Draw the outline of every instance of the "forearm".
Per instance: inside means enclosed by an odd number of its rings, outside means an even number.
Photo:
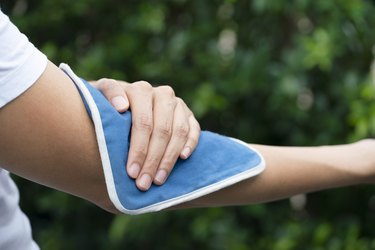
[[[64,73],[50,62],[42,77],[31,88],[18,98],[0,110],[0,165],[11,172],[31,180],[89,200],[108,210],[115,211],[107,195],[94,129],[77,90],[72,82]],[[340,146],[312,147],[280,147],[253,145],[264,157],[268,166],[260,176],[252,178],[222,190],[179,206],[180,207],[197,207],[259,203],[284,198],[295,194],[342,186],[374,181],[374,163],[375,148],[374,141],[368,141],[366,145],[362,143]]]
[[[297,194],[321,190],[331,188],[366,183],[375,183],[375,164],[373,158],[375,145],[374,141],[369,140],[353,144],[337,146],[311,147],[280,147],[256,145],[251,145],[255,148],[264,156],[267,166],[265,171],[257,177],[249,179],[222,190],[182,205],[180,207],[199,207],[227,205],[252,204],[276,200],[288,197]]]
[[[23,94],[0,110],[0,165],[11,172],[31,180],[89,200],[108,210],[112,208],[107,194],[93,126],[88,116],[78,92],[71,80],[60,70],[50,62],[46,70],[34,85]]]

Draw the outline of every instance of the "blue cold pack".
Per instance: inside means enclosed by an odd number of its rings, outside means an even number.
[[[198,146],[190,157],[186,160],[179,159],[173,169],[165,183],[160,186],[154,185],[147,191],[140,191],[136,186],[134,180],[129,177],[126,171],[127,158],[130,144],[130,132],[132,123],[130,110],[122,114],[117,112],[101,93],[84,80],[75,75],[68,65],[61,63],[60,68],[71,78],[79,90],[87,111],[94,124],[99,149],[108,193],[111,200],[116,208],[121,212],[128,214],[139,214],[158,211],[208,194],[229,186],[241,181],[259,174],[265,169],[265,163],[263,157],[255,150],[242,141],[207,131],[202,131],[199,140]]]

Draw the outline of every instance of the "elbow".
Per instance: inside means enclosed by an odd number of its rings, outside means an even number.
[[[120,214],[121,212],[114,206],[112,202],[108,196],[107,194],[106,196],[99,200],[94,202],[97,206],[106,211],[113,214]]]

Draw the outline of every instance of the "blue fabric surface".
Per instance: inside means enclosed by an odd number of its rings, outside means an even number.
[[[104,130],[105,138],[109,154],[117,195],[123,207],[129,210],[134,210],[142,208],[188,194],[198,189],[212,185],[232,176],[240,174],[243,172],[259,165],[261,160],[259,155],[247,147],[227,137],[221,135],[206,131],[201,132],[198,146],[189,159],[185,160],[178,160],[166,183],[161,186],[152,185],[149,191],[144,192],[137,189],[134,180],[129,177],[126,172],[126,165],[129,147],[131,124],[131,112],[127,112],[120,114],[116,111],[100,92],[83,80],[84,83],[91,94],[99,110]],[[81,94],[82,99],[84,100],[87,111],[91,115],[90,110]]]

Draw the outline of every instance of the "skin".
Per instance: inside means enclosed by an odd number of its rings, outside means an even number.
[[[0,165],[11,172],[33,181],[83,198],[96,204],[107,211],[117,213],[107,195],[102,169],[93,126],[85,110],[79,94],[70,79],[60,70],[50,62],[46,70],[33,86],[23,94],[0,110]],[[337,146],[309,147],[304,148],[296,147],[280,147],[253,145],[265,158],[267,165],[266,171],[256,178],[249,179],[225,189],[176,207],[181,208],[249,204],[284,198],[295,194],[342,186],[366,183],[375,183],[375,140],[365,140],[357,143]]]
[[[133,122],[129,155],[127,166],[127,171],[130,177],[134,178],[138,187],[142,190],[147,190],[150,186],[152,181],[157,185],[162,185],[166,180],[169,174],[178,158],[187,159],[195,148],[198,142],[200,127],[192,112],[181,99],[176,97],[172,88],[168,86],[162,86],[154,88],[148,83],[144,81],[140,81],[130,84],[127,82],[104,78],[95,82],[91,82],[93,86],[100,90],[119,112],[126,112],[131,106],[132,112],[132,118]]]
[[[35,84],[23,94],[0,110],[0,138],[1,142],[0,151],[0,165],[11,172],[36,182],[86,199],[108,210],[113,210],[107,196],[96,140],[92,123],[85,110],[81,99],[73,83],[61,70],[49,62],[45,71]],[[194,150],[198,139],[200,128],[191,112],[182,101],[164,87],[153,88],[144,82],[130,84],[123,83],[127,91],[127,97],[133,108],[132,112],[134,120],[132,134],[136,138],[131,141],[133,149],[132,159],[144,165],[136,181],[140,189],[147,190],[150,184],[143,186],[142,177],[146,174],[151,176],[150,183],[158,168],[169,172],[180,155],[185,158],[189,156],[189,152],[184,154],[184,148],[189,147],[190,152]],[[99,88],[109,97],[113,91],[114,85],[105,80],[95,84]],[[161,122],[165,127],[162,136],[158,127]],[[145,102],[150,103],[146,110],[142,108]],[[156,184],[162,184],[164,180],[160,181],[154,180]],[[165,108],[166,101],[170,109]]]
[[[375,140],[367,139],[351,144],[343,145],[312,147],[281,147],[249,144],[255,148],[264,156],[267,166],[264,172],[258,176],[241,182],[222,190],[195,200],[188,203],[177,206],[177,208],[222,206],[235,205],[243,205],[267,202],[287,198],[294,195],[333,188],[361,184],[375,184]]]

